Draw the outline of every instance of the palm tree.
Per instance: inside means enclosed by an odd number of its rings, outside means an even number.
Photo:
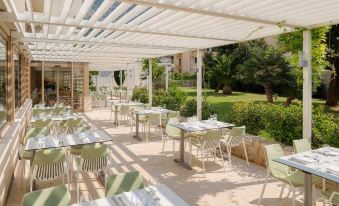
[[[215,66],[207,72],[209,79],[214,79],[218,84],[217,88],[223,87],[223,94],[228,95],[232,93],[232,87],[231,89],[232,79],[233,74],[234,76],[234,71],[231,66],[232,59],[231,55],[230,55],[222,54],[224,55],[219,55],[215,57],[213,57],[213,61],[215,62]]]
[[[251,49],[251,58],[247,60],[242,64],[237,67],[238,69],[237,77],[241,80],[251,83],[255,83],[264,86],[266,96],[269,103],[273,103],[273,86],[278,85],[289,85],[291,81],[292,77],[289,66],[286,60],[281,53],[276,48],[267,46],[266,44],[261,46],[256,46]]]

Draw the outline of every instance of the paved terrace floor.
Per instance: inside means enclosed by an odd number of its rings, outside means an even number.
[[[157,178],[159,182],[167,185],[188,203],[193,206],[214,206],[237,205],[241,206],[252,205],[256,205],[258,199],[264,182],[266,172],[265,168],[252,164],[248,167],[245,160],[233,157],[232,166],[226,160],[226,173],[223,169],[219,158],[214,164],[212,157],[206,164],[206,177],[203,176],[201,160],[193,158],[192,162],[193,170],[190,171],[183,168],[173,161],[172,152],[172,141],[167,142],[164,153],[162,150],[162,141],[160,137],[155,135],[151,137],[149,142],[139,141],[133,138],[130,133],[130,128],[127,123],[115,128],[109,118],[110,113],[108,109],[102,108],[84,114],[88,122],[98,128],[104,130],[112,136],[112,141],[109,146],[113,163],[113,167],[110,171],[114,173],[136,170],[141,172],[147,184],[152,179]],[[28,175],[28,166],[23,180],[22,171],[22,161],[19,161],[15,172],[11,190],[8,200],[8,206],[12,206],[21,205],[23,194],[29,190]],[[291,205],[290,199],[286,198],[287,192],[286,188],[283,198],[279,199],[279,194],[282,184],[272,179],[268,185],[263,200],[263,205]],[[104,197],[104,186],[97,181],[94,174],[84,174],[81,177],[81,190],[83,194],[90,194],[93,199]],[[73,203],[76,203],[76,180],[74,175],[70,187]],[[38,188],[48,187],[50,185],[59,183],[62,181],[55,181],[48,183],[38,183]],[[298,195],[297,200],[297,205],[302,205],[303,195]],[[321,201],[318,197],[317,205],[322,205]],[[180,143],[176,143],[177,149]]]

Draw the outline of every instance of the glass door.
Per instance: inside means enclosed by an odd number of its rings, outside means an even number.
[[[71,94],[71,75],[72,75],[71,71],[71,67],[67,68],[63,68],[65,67],[61,68],[57,68],[59,72],[59,76],[58,77],[59,81],[58,90],[59,90],[58,101],[60,103],[64,103],[62,104],[70,106],[72,105]]]
[[[73,101],[73,106],[74,110],[83,110],[83,77],[84,79],[83,73],[83,69],[82,67],[76,68],[76,66],[73,70],[73,96],[74,94]]]
[[[45,67],[44,70],[44,92],[45,102],[47,106],[53,106],[57,101],[57,72],[55,68],[53,67]]]

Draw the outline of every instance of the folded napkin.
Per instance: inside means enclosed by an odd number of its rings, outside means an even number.
[[[307,156],[308,157],[304,156],[293,156],[289,159],[296,162],[297,162],[301,164],[310,164],[317,163],[317,160],[316,160],[312,158]]]

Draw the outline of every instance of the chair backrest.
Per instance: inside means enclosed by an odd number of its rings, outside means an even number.
[[[32,117],[38,117],[46,115],[47,112],[46,109],[38,108],[34,108],[32,111]]]
[[[26,144],[28,138],[39,137],[46,135],[48,132],[49,131],[47,127],[39,127],[35,128],[31,128],[27,129],[25,136],[23,139],[23,140],[22,144]]]
[[[170,118],[178,117],[179,115],[179,111],[172,111],[168,113],[167,117]]]
[[[54,108],[53,115],[56,116],[63,116],[66,111],[64,107],[60,106],[58,106]]]
[[[22,205],[25,206],[48,206],[52,205],[67,206],[71,205],[71,196],[67,189],[65,185],[60,185],[58,186],[49,188],[26,193],[23,198],[23,201]]]
[[[293,144],[294,150],[295,153],[299,153],[308,151],[312,150],[310,141],[307,139],[301,139],[297,140],[293,140]]]
[[[106,197],[108,197],[120,194],[124,192],[127,192],[144,188],[142,177],[138,171],[132,171],[134,172],[121,173],[114,175],[108,177],[105,185]]]
[[[193,116],[191,117],[187,117],[187,122],[194,122],[198,121],[198,117],[197,116]]]
[[[36,179],[41,180],[48,180],[55,179],[61,177],[66,173],[65,168],[66,163],[65,162],[66,158],[65,151],[62,149],[48,149],[44,150],[38,150],[35,155],[32,165],[33,171],[33,175]]]
[[[79,169],[86,172],[99,172],[104,170],[107,166],[107,156],[108,152],[107,147],[106,145],[86,145],[81,149],[80,160],[80,165]]]
[[[231,141],[231,145],[234,146],[236,146],[242,143],[243,139],[245,134],[246,128],[245,126],[240,126],[242,127],[234,127],[231,129],[230,136],[231,139],[228,141]]]
[[[288,166],[284,165],[274,161],[274,159],[285,156],[284,155],[284,153],[280,145],[278,144],[270,144],[272,145],[267,145],[264,147],[266,162],[266,164],[269,170],[270,174],[274,177],[279,177],[284,176],[289,173],[289,169]]]
[[[120,112],[122,115],[129,115],[130,113],[130,106],[128,105],[121,105]]]
[[[73,119],[65,120],[60,123],[60,126],[66,129],[68,133],[74,133],[76,129],[82,128],[84,125],[84,120],[81,118],[76,118],[78,119]]]
[[[154,126],[159,126],[161,123],[161,114],[156,113],[152,113],[148,115],[148,124]]]
[[[204,147],[204,151],[213,150],[220,146],[220,139],[222,135],[222,130],[220,129],[212,129],[214,130],[209,130],[201,136],[200,135],[200,140]]]
[[[47,128],[51,127],[52,123],[52,120],[50,119],[46,119],[48,120],[36,120],[35,122],[31,123],[30,128],[40,128],[47,127]]]
[[[171,117],[168,121],[167,125],[166,126],[166,134],[171,137],[180,136],[181,132],[181,130],[177,128],[170,125],[171,124],[179,123],[179,119],[176,117],[172,118]]]

